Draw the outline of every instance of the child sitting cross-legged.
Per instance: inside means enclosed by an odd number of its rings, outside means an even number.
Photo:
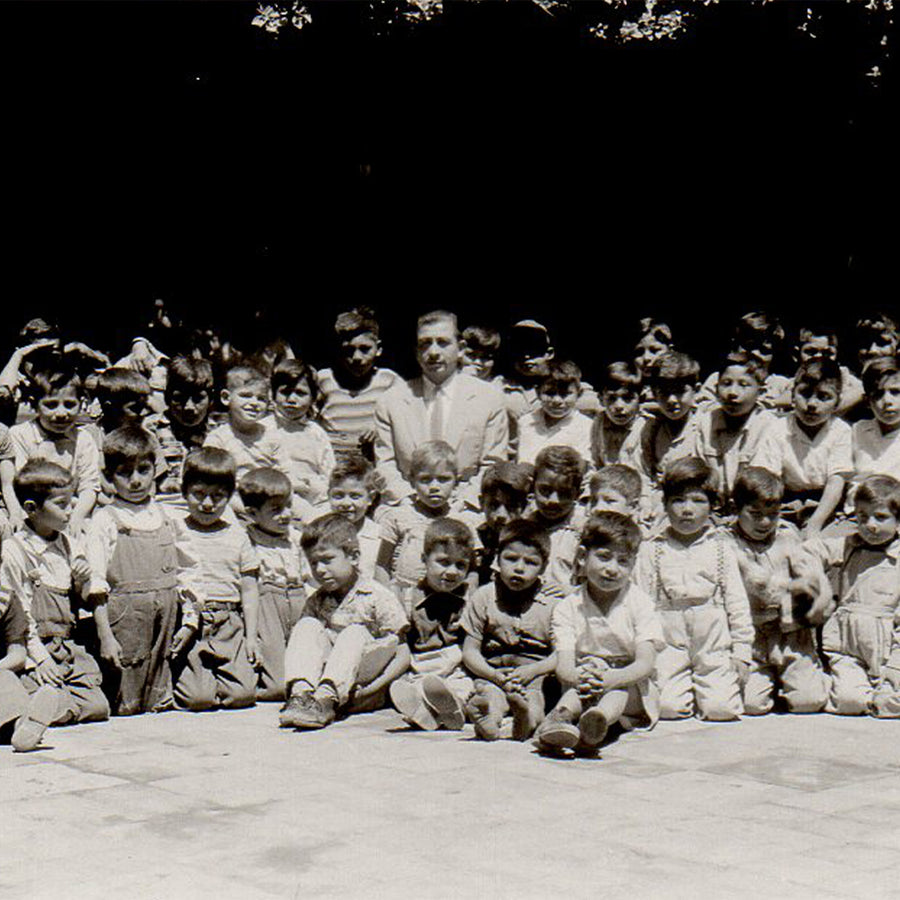
[[[424,535],[429,524],[436,519],[452,514],[451,496],[457,484],[457,466],[455,454],[451,446],[443,441],[429,441],[417,448],[411,457],[410,476],[415,492],[414,496],[403,501],[398,506],[388,508],[380,521],[381,542],[376,569],[376,578],[383,584],[393,586],[408,613],[410,608],[410,590],[418,584],[424,573],[423,553]]]
[[[727,536],[710,525],[710,514],[717,495],[716,479],[710,467],[700,458],[690,457],[672,463],[663,480],[663,491],[668,527],[641,546],[635,571],[637,584],[654,598],[662,622],[666,644],[657,658],[657,674],[661,698],[661,719],[689,717],[696,711],[701,718],[718,721],[737,719],[743,713],[740,689],[749,669],[753,631],[749,605],[733,544]]]
[[[555,670],[556,658],[550,640],[550,618],[555,605],[564,595],[563,588],[543,582],[541,576],[546,567],[551,543],[545,531],[533,522],[518,520],[511,523],[501,531],[498,542],[498,572],[492,582],[479,588],[471,595],[462,615],[461,626],[464,632],[463,662],[475,679],[475,690],[467,705],[467,715],[474,725],[477,738],[490,741],[500,738],[502,720],[510,711],[513,717],[512,738],[521,741],[528,739],[543,719],[545,706],[543,679]]]
[[[374,578],[381,541],[380,528],[369,514],[377,495],[376,473],[373,464],[358,451],[347,451],[339,456],[332,471],[329,483],[328,498],[332,511],[346,516],[355,526],[359,543],[359,569],[361,577]]]
[[[581,588],[556,604],[551,621],[553,643],[558,659],[556,673],[565,691],[558,704],[544,720],[534,736],[538,749],[551,752],[570,750],[590,755],[595,752],[606,736],[609,727],[619,721],[625,728],[640,724],[652,727],[659,718],[659,693],[652,677],[658,652],[665,645],[661,624],[650,596],[630,580],[641,538],[639,528],[630,518],[616,511],[603,511],[589,519],[582,536],[579,552],[579,569],[585,578]]]
[[[410,657],[404,638],[409,623],[402,606],[392,590],[375,581],[360,577],[358,569],[359,550],[356,528],[344,515],[331,513],[313,520],[303,531],[302,545],[318,588],[308,600],[302,616],[292,630],[285,657],[285,691],[288,699],[280,715],[281,727],[313,729],[331,725],[339,711],[365,711],[383,705],[390,683],[409,667]]]
[[[291,512],[292,486],[289,477],[279,470],[261,467],[249,471],[241,478],[238,488],[248,521],[247,533],[259,559],[258,674],[256,697],[258,701],[284,700],[284,659],[286,644],[294,625],[302,613],[305,604],[311,577],[300,547],[300,533],[292,527]]]
[[[56,725],[105,720],[109,717],[109,705],[101,687],[102,677],[97,663],[76,636],[76,611],[73,607],[73,588],[81,593],[90,575],[90,568],[78,541],[67,533],[73,502],[72,478],[69,472],[56,463],[35,459],[26,463],[14,480],[16,495],[26,517],[24,527],[3,542],[0,569],[0,602],[7,603],[13,594],[21,603],[28,621],[28,660],[23,682],[28,691],[48,684],[59,691],[59,702],[51,723]]]
[[[257,577],[260,567],[258,555],[243,526],[223,518],[236,486],[235,460],[225,449],[205,447],[188,455],[184,465],[183,491],[189,510],[187,517],[176,522],[176,538],[186,557],[196,560],[198,565],[180,572],[196,606],[184,608],[182,622],[172,642],[174,692],[177,705],[194,711],[216,708],[239,708],[254,705],[257,679],[254,669],[258,660],[257,624],[259,603]]]
[[[871,475],[861,482],[855,498],[857,533],[845,537],[815,538],[807,544],[832,571],[838,584],[837,607],[822,629],[822,646],[832,676],[826,712],[847,715],[869,714],[884,718],[900,718],[900,586],[898,524],[900,520],[900,482],[888,475]]]
[[[797,713],[818,712],[824,707],[828,692],[828,682],[818,658],[813,625],[820,625],[831,606],[831,589],[819,560],[805,549],[796,527],[780,519],[783,488],[780,480],[764,468],[746,467],[738,475],[732,493],[738,518],[732,531],[738,554],[738,562],[749,599],[755,634],[748,677],[743,689],[744,709],[747,715],[766,714],[773,708],[776,694],[781,696],[789,711]]]
[[[125,426],[109,433],[104,440],[104,476],[116,492],[113,501],[96,512],[89,522],[86,535],[86,554],[92,571],[87,593],[93,601],[101,656],[108,666],[105,672],[105,688],[115,715],[131,715],[147,711],[161,711],[173,707],[172,682],[168,656],[180,605],[178,572],[194,565],[195,561],[176,550],[175,527],[165,510],[153,497],[156,446],[151,436],[139,426]]]
[[[413,598],[410,629],[407,638],[411,654],[410,670],[390,685],[390,697],[395,707],[409,724],[429,731],[444,727],[450,730],[461,730],[465,722],[465,704],[473,690],[472,681],[462,664],[460,617],[466,601],[466,580],[473,554],[473,537],[469,528],[460,521],[444,518],[431,523],[426,531],[424,547],[425,575]]]

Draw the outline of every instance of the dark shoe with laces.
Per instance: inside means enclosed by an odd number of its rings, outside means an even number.
[[[305,728],[318,727],[316,714],[317,710],[315,701],[310,691],[300,691],[291,695],[280,711],[279,718],[280,727],[289,728]]]

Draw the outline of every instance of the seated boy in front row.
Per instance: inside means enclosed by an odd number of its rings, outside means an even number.
[[[550,638],[550,619],[554,606],[565,594],[564,589],[554,584],[543,585],[541,576],[546,568],[550,551],[550,542],[545,532],[535,523],[519,520],[511,523],[502,530],[498,542],[498,573],[492,582],[477,589],[471,596],[462,616],[461,626],[465,633],[462,661],[476,680],[474,693],[467,705],[467,713],[475,728],[476,736],[484,740],[496,740],[500,737],[503,717],[510,711],[513,717],[512,739],[527,740],[543,719],[545,704],[543,685],[545,676],[555,671],[556,661]]]
[[[444,727],[451,730],[461,730],[465,722],[465,703],[473,691],[473,683],[462,665],[460,618],[466,601],[468,575],[474,552],[472,532],[463,522],[442,517],[428,526],[424,541],[425,576],[412,598],[411,627],[407,637],[411,653],[410,670],[390,685],[390,696],[395,707],[409,724],[429,731]]]
[[[663,630],[650,595],[630,581],[641,539],[639,527],[621,512],[603,511],[590,518],[582,535],[578,560],[585,584],[556,605],[551,622],[554,649],[558,655],[557,674],[566,692],[538,729],[534,740],[539,749],[546,751],[573,750],[591,755],[601,744],[610,726],[619,721],[626,728],[638,723],[652,727],[659,718],[659,692],[652,677],[658,651],[664,647]]]
[[[180,571],[183,589],[193,594],[196,605],[184,604],[181,626],[175,634],[172,647],[174,694],[177,705],[199,712],[216,707],[239,708],[254,705],[257,677],[254,668],[258,661],[257,636],[259,558],[244,528],[222,518],[235,490],[236,470],[234,458],[227,451],[213,447],[205,447],[187,456],[183,476],[183,491],[189,510],[187,517],[176,522],[176,542],[184,557],[196,560],[198,565]]]
[[[359,577],[359,550],[356,526],[342,514],[331,513],[313,520],[303,531],[302,545],[319,588],[308,600],[302,616],[292,630],[285,657],[285,694],[288,699],[280,715],[280,726],[313,729],[330,725],[342,708],[352,711],[375,708],[383,702],[390,683],[409,667],[410,655],[404,639],[408,624],[407,616],[395,594],[388,588],[373,580]]]
[[[78,542],[66,533],[73,507],[72,476],[56,463],[37,459],[28,461],[14,479],[14,490],[26,517],[25,526],[3,542],[0,570],[0,602],[8,602],[12,595],[20,601],[28,621],[28,647],[29,667],[22,680],[27,690],[48,684],[59,690],[59,703],[51,724],[57,725],[106,720],[110,712],[109,705],[101,689],[101,674],[96,661],[76,639],[74,632],[76,623],[71,597],[73,586],[81,591],[90,576],[89,567]]]

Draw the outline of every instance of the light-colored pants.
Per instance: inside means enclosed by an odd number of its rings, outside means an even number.
[[[396,634],[376,639],[365,626],[358,624],[349,625],[340,632],[330,631],[319,619],[307,617],[299,620],[292,630],[285,654],[285,692],[288,697],[293,686],[313,692],[317,698],[329,698],[335,700],[338,706],[346,705],[357,680],[361,662],[366,651],[379,646],[398,646]]]
[[[828,692],[828,680],[819,663],[813,631],[807,628],[782,633],[778,620],[757,625],[749,674],[743,692],[745,714],[760,715],[770,712],[773,707],[775,691],[778,687],[790,711],[796,713],[820,712],[826,703]]]
[[[677,719],[691,716],[696,711],[701,718],[716,721],[725,721],[739,718],[743,710],[737,673],[731,659],[731,638],[724,608],[710,603],[682,609],[661,609],[660,614],[667,646],[657,656],[657,671],[660,694],[660,718]]]
[[[25,710],[28,704],[29,696],[28,692],[16,674],[9,670],[0,670],[0,727],[15,721]]]
[[[868,713],[881,718],[900,718],[900,695],[886,682],[879,684],[877,679],[873,682],[862,662],[852,655],[829,652],[826,654],[831,671],[831,688],[825,708],[826,712],[847,715],[859,715]]]

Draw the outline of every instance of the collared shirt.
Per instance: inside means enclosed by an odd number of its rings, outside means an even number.
[[[407,615],[395,594],[389,589],[374,580],[359,578],[344,598],[337,598],[320,588],[308,599],[302,617],[316,618],[331,631],[338,632],[353,624],[363,625],[376,639],[393,634],[402,635],[408,627]]]
[[[26,525],[11,537],[3,541],[0,563],[0,605],[10,602],[10,595],[17,597],[21,604],[28,622],[29,637],[27,646],[30,659],[37,665],[50,657],[38,633],[37,624],[32,614],[32,605],[35,581],[56,592],[68,592],[73,586],[72,564],[77,560],[85,560],[82,544],[75,538],[59,532],[51,541],[43,538]],[[83,584],[74,585],[80,590]]]
[[[378,524],[371,518],[365,516],[357,532],[357,536],[359,544],[359,562],[358,567],[361,577],[368,578],[374,578],[376,565],[381,541],[381,531]]]
[[[406,639],[412,653],[423,653],[460,644],[463,636],[460,624],[461,616],[466,602],[467,586],[464,582],[453,592],[434,591],[422,581],[416,588],[411,598],[411,627]]]
[[[550,624],[553,611],[557,604],[565,595],[565,590],[555,585],[544,585],[539,580],[537,588],[525,593],[527,598],[521,598],[504,587],[498,578],[476,589],[470,597],[463,612],[460,624],[465,633],[479,642],[483,656],[487,659],[505,656],[516,656],[534,659],[544,658],[552,653]]]
[[[654,598],[658,609],[665,609],[670,603],[676,606],[692,602],[699,604],[715,600],[724,607],[732,642],[732,657],[750,663],[754,632],[748,599],[739,567],[735,547],[727,535],[710,526],[705,532],[687,545],[673,537],[669,529],[640,546],[632,579]]]
[[[582,530],[588,518],[583,507],[575,506],[568,517],[558,522],[548,524],[535,509],[528,518],[542,527],[550,538],[550,553],[543,577],[544,583],[560,585],[566,588],[572,587],[575,567],[575,562]]]
[[[593,420],[591,435],[591,459],[597,467],[615,464],[629,465],[640,473],[643,468],[641,461],[641,431],[646,421],[646,417],[639,414],[627,425],[621,428],[610,423],[605,414],[601,413]]]
[[[326,499],[329,479],[335,464],[334,452],[327,434],[321,426],[314,422],[293,423],[271,415],[264,422],[273,432],[284,456],[285,473],[289,476],[295,491],[311,504],[321,503]]]
[[[446,431],[446,424],[453,413],[453,407],[457,392],[456,388],[458,381],[455,371],[438,386],[425,377],[422,378],[423,393],[428,421],[428,433],[435,439],[442,439]]]
[[[811,438],[800,426],[794,414],[776,420],[772,433],[772,443],[780,457],[780,467],[773,471],[781,476],[786,488],[793,491],[822,489],[831,477],[837,475],[849,477],[853,471],[851,432],[849,424],[839,418],[833,418],[824,423],[816,434]]]
[[[587,585],[583,585],[556,604],[551,617],[551,631],[554,648],[558,651],[575,651],[576,658],[588,656],[629,663],[634,661],[638,643],[651,642],[658,653],[665,645],[662,626],[651,597],[637,585],[630,584],[621,591],[605,613],[592,598]]]
[[[305,556],[300,547],[300,532],[292,526],[286,535],[274,535],[264,532],[254,525],[247,527],[247,533],[259,559],[259,585],[272,585],[282,590],[299,589],[311,594],[313,583],[312,574]]]
[[[900,480],[900,428],[883,434],[877,419],[857,421],[852,427],[852,444],[853,466],[856,481],[861,481],[864,477],[874,474],[885,474]]]
[[[576,409],[560,419],[548,420],[541,408],[522,416],[517,423],[518,443],[517,460],[521,463],[533,463],[541,450],[548,446],[559,445],[570,447],[580,454],[585,463],[592,465],[591,444],[592,419]]]
[[[231,424],[227,422],[213,429],[207,437],[204,446],[216,447],[228,451],[235,458],[238,479],[250,469],[260,467],[275,467],[283,470],[286,468],[283,447],[269,420],[262,420],[262,430],[255,435],[250,436],[234,430]]]
[[[97,444],[85,427],[75,427],[65,434],[57,435],[43,430],[38,419],[13,425],[9,430],[9,438],[15,451],[15,467],[18,472],[29,459],[39,459],[57,463],[73,474],[75,494],[87,490],[100,491],[100,452]]]

